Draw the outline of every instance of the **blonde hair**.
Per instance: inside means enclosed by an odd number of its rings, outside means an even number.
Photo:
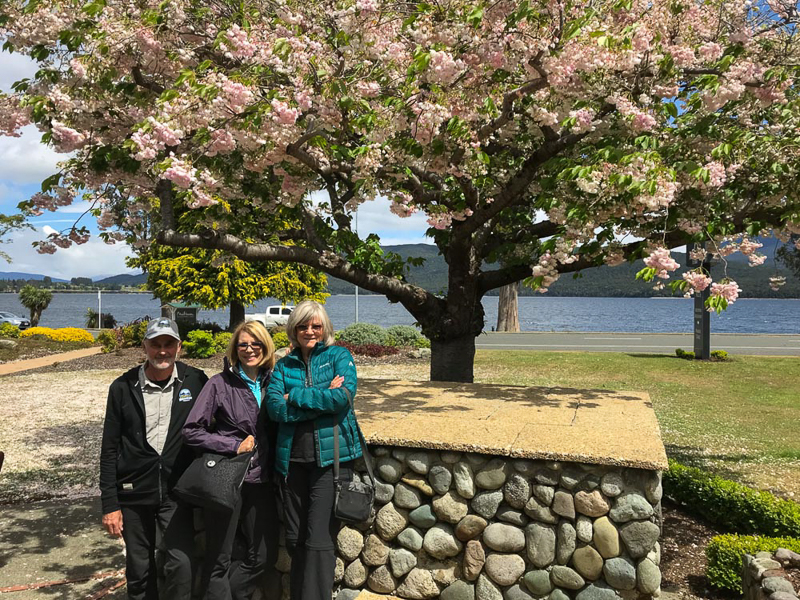
[[[325,346],[331,346],[334,342],[334,333],[332,324],[328,315],[323,306],[316,302],[311,300],[305,300],[298,304],[289,317],[286,327],[286,333],[293,347],[298,347],[299,343],[297,337],[296,330],[298,326],[307,323],[315,318],[319,319],[323,327],[323,342]]]
[[[239,324],[235,329],[233,333],[227,349],[226,355],[231,365],[235,366],[239,365],[239,361],[237,345],[239,342],[239,338],[242,333],[247,333],[262,344],[262,358],[258,365],[259,368],[272,369],[276,363],[275,354],[275,347],[272,339],[269,333],[263,324],[258,321],[246,321]]]

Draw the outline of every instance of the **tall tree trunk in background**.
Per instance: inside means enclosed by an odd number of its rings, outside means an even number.
[[[518,291],[519,283],[513,283],[500,288],[498,307],[498,314],[496,331],[511,332],[519,332],[520,328],[518,310]]]
[[[230,304],[230,309],[229,330],[232,331],[237,325],[245,320],[245,309],[244,305],[240,302],[232,301]]]

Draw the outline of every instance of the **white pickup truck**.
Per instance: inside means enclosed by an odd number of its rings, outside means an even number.
[[[265,313],[245,314],[245,321],[258,320],[268,328],[286,325],[289,317],[295,306],[277,305],[267,307]]]

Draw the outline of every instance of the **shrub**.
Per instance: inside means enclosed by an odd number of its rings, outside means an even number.
[[[800,539],[751,536],[727,535],[721,535],[713,537],[706,549],[706,554],[708,562],[706,572],[710,583],[716,587],[742,594],[741,576],[742,562],[744,554],[754,555],[762,551],[773,552],[780,548],[784,548],[800,553]]]
[[[354,355],[358,355],[370,357],[379,357],[398,354],[399,350],[395,347],[378,344],[351,344],[339,340],[335,344],[346,348]]]
[[[221,331],[214,334],[213,336],[215,347],[215,353],[225,353],[232,337],[232,333],[225,331]]]
[[[16,326],[10,323],[3,323],[0,327],[0,338],[20,338],[20,329]]]
[[[76,328],[61,328],[57,329],[42,327],[34,327],[20,333],[20,337],[24,338],[42,336],[48,339],[59,342],[74,343],[85,345],[91,345],[95,342],[93,337],[87,330]]]
[[[43,327],[35,326],[37,327],[32,327],[25,330],[20,333],[20,337],[24,338],[41,336],[45,338],[50,339],[54,332],[52,328]]]
[[[122,329],[123,342],[122,347],[137,347],[141,346],[145,336],[147,327],[149,322],[149,318],[144,318],[144,319],[131,322],[123,326]]]
[[[88,328],[94,328],[98,327],[98,313],[92,308],[87,308],[85,326]],[[103,313],[102,318],[102,328],[109,329],[116,327],[116,319],[109,313]]]
[[[102,352],[105,353],[115,352],[121,348],[123,343],[122,328],[118,328],[111,330],[105,330],[100,332],[96,341],[102,346]]]
[[[288,335],[283,331],[278,331],[271,335],[276,349],[284,348],[289,346],[289,342]]]
[[[364,345],[368,344],[379,345],[386,345],[387,333],[385,329],[378,325],[369,323],[353,323],[344,329],[339,331],[336,336],[336,339],[353,345]]]
[[[711,360],[718,361],[722,362],[730,360],[729,356],[727,352],[723,350],[715,350],[710,353]]]
[[[423,348],[431,348],[431,341],[426,337],[421,335],[414,344],[414,347],[418,349]]]
[[[800,504],[791,501],[779,499],[769,492],[756,490],[711,474],[696,468],[684,466],[674,461],[670,461],[669,469],[664,473],[664,488],[668,496],[687,507],[691,511],[730,530],[743,534],[753,534],[800,537]]]
[[[183,348],[187,356],[191,358],[208,358],[216,354],[216,346],[213,333],[205,330],[199,329],[188,333],[186,341],[183,344]]]
[[[689,360],[694,360],[696,354],[692,351],[685,351],[679,348],[675,350],[675,353],[677,357]]]
[[[387,345],[400,346],[414,346],[415,343],[421,336],[417,329],[411,326],[405,325],[395,325],[390,327],[386,330],[387,338]],[[388,343],[389,340],[394,343]]]

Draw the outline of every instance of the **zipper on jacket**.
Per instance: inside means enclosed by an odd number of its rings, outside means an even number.
[[[159,504],[163,503],[162,480],[162,467],[161,458],[159,455],[158,470],[158,484]]]
[[[322,463],[321,456],[321,444],[320,444],[318,427],[316,425],[316,418],[313,422],[314,427],[313,431],[313,435],[315,446],[315,461],[317,466],[320,467]],[[313,380],[311,373],[310,364],[312,356],[309,354],[308,361],[305,365],[306,369],[306,376],[305,387],[308,388],[313,386]]]

